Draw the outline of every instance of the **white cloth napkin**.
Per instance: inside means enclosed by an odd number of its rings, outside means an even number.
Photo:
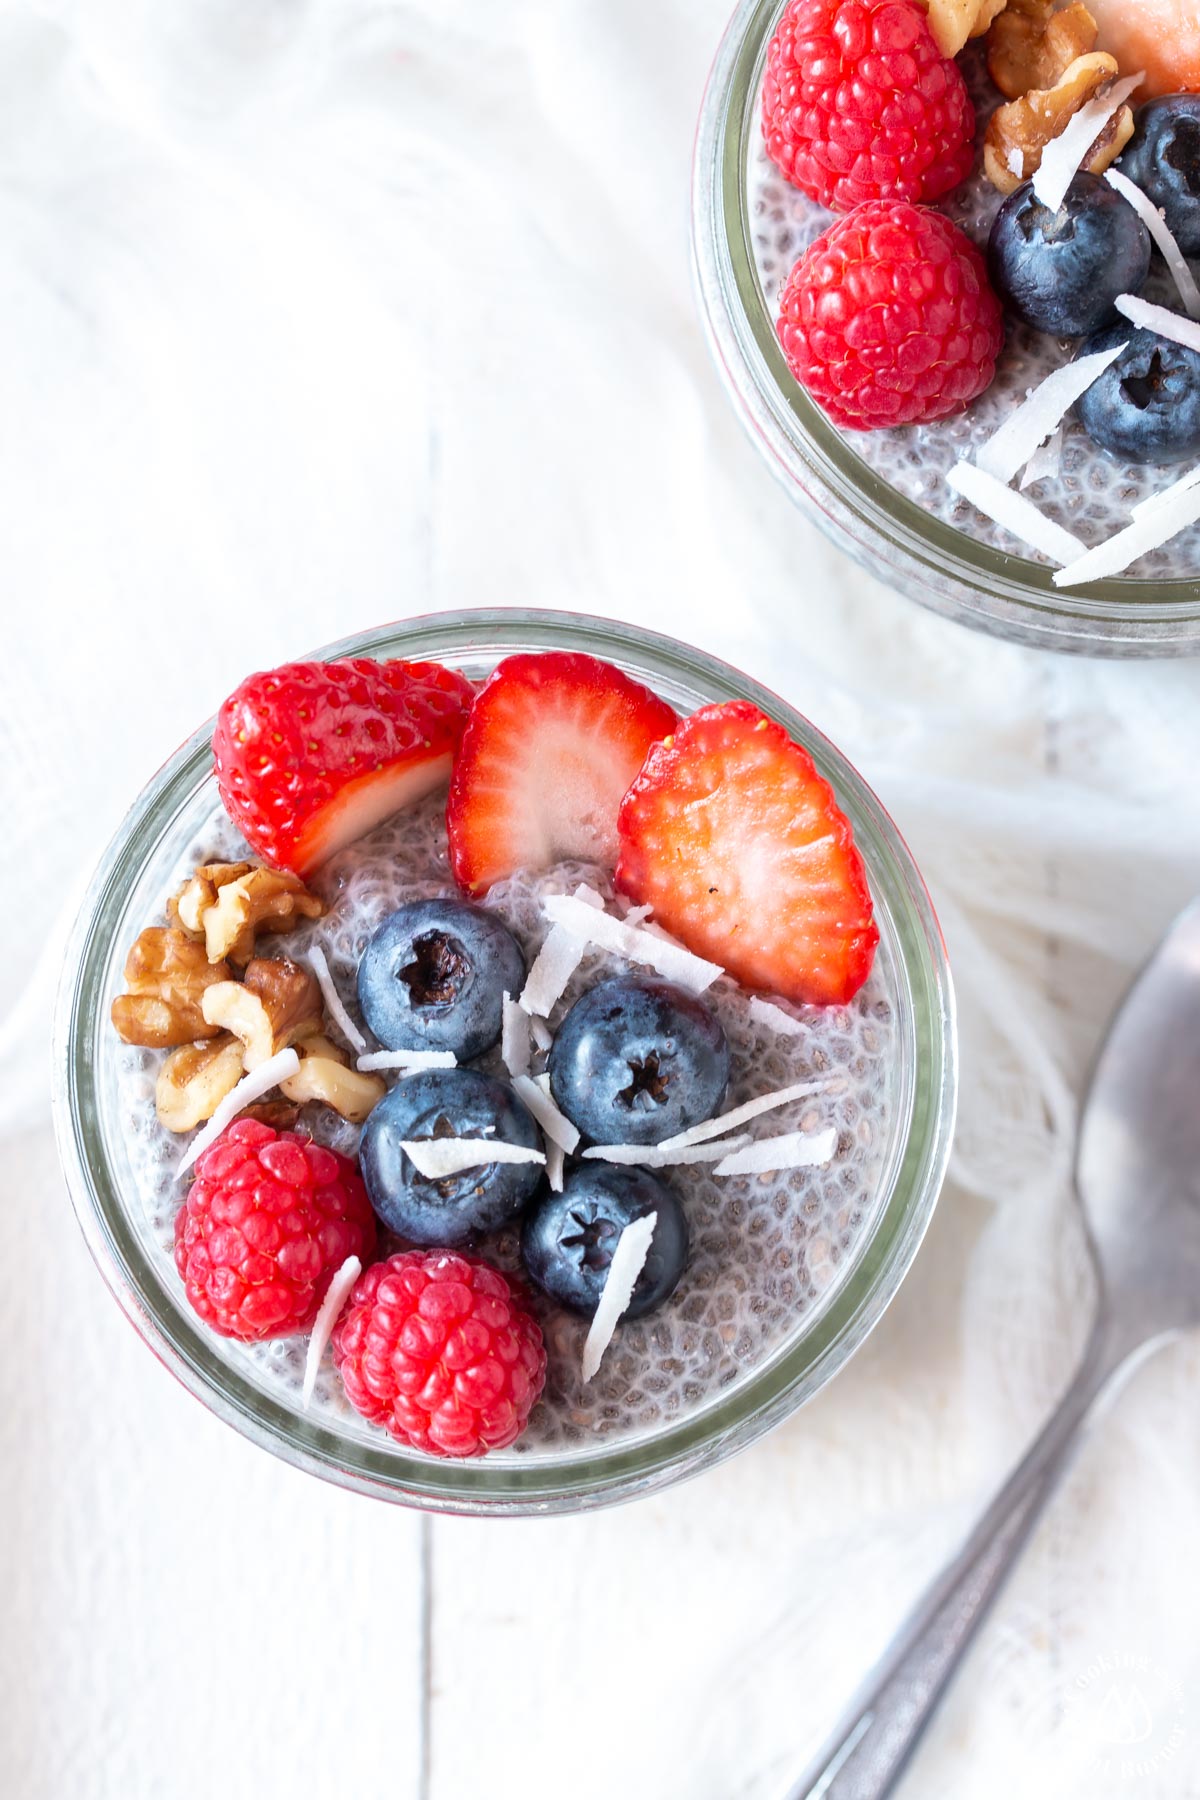
[[[6,1229],[0,1562],[12,1601],[0,1635],[0,1718],[23,1800],[389,1791],[442,1800],[470,1793],[775,1800],[1065,1381],[1086,1322],[1088,1277],[1068,1182],[1078,1093],[1097,1035],[1131,971],[1200,880],[1200,673],[1194,663],[1110,666],[1010,649],[929,616],[862,575],[802,521],[742,436],[706,354],[690,287],[686,217],[692,128],[728,0],[12,0],[0,10],[0,463],[5,649],[0,672],[4,943],[0,969],[0,1143]],[[961,1000],[963,1096],[953,1176],[916,1269],[875,1338],[832,1388],[771,1441],[684,1491],[592,1521],[433,1527],[317,1489],[216,1428],[121,1329],[72,1227],[48,1139],[46,1030],[64,930],[86,870],[153,769],[244,673],[391,616],[480,603],[529,603],[618,616],[691,638],[780,689],[858,761],[912,844],[943,919]],[[1005,1800],[1013,1792],[1171,1800],[1198,1793],[1200,1660],[1181,1571],[1200,1524],[1196,1345],[1174,1347],[1139,1374],[1064,1491],[939,1719],[905,1792],[963,1800]]]

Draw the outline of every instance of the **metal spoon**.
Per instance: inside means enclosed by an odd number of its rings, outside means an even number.
[[[807,1774],[788,1791],[788,1800],[880,1800],[892,1793],[955,1671],[1070,1459],[1088,1415],[1140,1357],[1200,1322],[1200,904],[1198,900],[1181,914],[1123,1002],[1101,1049],[1084,1109],[1074,1175],[1097,1268],[1099,1301],[1094,1327],[1079,1370],[1048,1424],[986,1511],[959,1554],[919,1602]]]

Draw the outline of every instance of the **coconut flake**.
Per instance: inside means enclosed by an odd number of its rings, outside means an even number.
[[[529,1014],[507,992],[503,994],[501,1056],[509,1075],[514,1078],[528,1074],[532,1058],[532,1043]]]
[[[740,1150],[752,1143],[749,1134],[732,1138],[723,1138],[718,1142],[687,1146],[612,1144],[593,1146],[583,1152],[583,1158],[621,1166],[639,1166],[653,1168],[695,1165],[718,1162],[734,1150]]]
[[[1131,510],[1131,517],[1136,520],[1156,513],[1173,505],[1177,497],[1200,485],[1200,466],[1186,473],[1183,477],[1134,506]]]
[[[626,896],[620,895],[618,901],[622,910],[622,918],[628,923],[635,925],[644,924],[650,917],[654,909],[650,904],[640,905],[634,905]]]
[[[713,1172],[718,1176],[765,1173],[826,1165],[831,1161],[837,1146],[837,1131],[833,1127],[814,1133],[788,1133],[758,1140],[724,1158]]]
[[[767,1027],[782,1036],[793,1037],[805,1035],[808,1029],[804,1022],[797,1019],[773,1003],[767,1002],[756,996],[751,998],[748,1009],[749,1015],[754,1021]]]
[[[307,1410],[311,1401],[321,1361],[335,1325],[347,1298],[363,1267],[358,1256],[350,1256],[341,1266],[332,1278],[314,1322],[307,1351],[302,1392],[302,1408]]]
[[[553,1043],[553,1036],[543,1018],[533,1015],[530,1019],[530,1029],[533,1042],[539,1052],[545,1053],[549,1051]]]
[[[565,1155],[561,1146],[550,1141],[547,1146],[546,1157],[546,1173],[551,1192],[562,1193],[564,1185]]]
[[[1105,179],[1135,210],[1143,220],[1168,266],[1189,316],[1195,319],[1200,318],[1200,290],[1174,236],[1166,222],[1165,215],[1139,186],[1117,168],[1109,168],[1105,173]]]
[[[794,1085],[762,1095],[735,1108],[724,1114],[700,1123],[664,1141],[660,1149],[681,1149],[725,1135],[729,1131],[767,1112],[778,1108],[796,1099],[811,1097],[831,1091],[831,1082],[807,1082]]]
[[[1064,432],[1061,424],[1030,458],[1021,475],[1019,486],[1021,493],[1044,480],[1056,478],[1060,474],[1064,444]]]
[[[1000,427],[979,449],[975,458],[977,469],[1003,483],[1009,483],[1051,434],[1078,400],[1122,353],[1126,345],[1079,358],[1055,370],[1027,395]]]
[[[636,963],[653,967],[666,979],[675,981],[696,996],[706,990],[723,972],[719,966],[696,956],[672,941],[657,936],[652,927],[633,925],[593,908],[576,896],[549,896],[545,904],[547,913],[554,923],[575,936]]]
[[[1114,303],[1117,310],[1138,328],[1145,329],[1196,352],[1200,352],[1200,323],[1130,294],[1124,294],[1117,297]]]
[[[471,1168],[501,1163],[509,1164],[546,1163],[545,1155],[540,1151],[498,1140],[481,1139],[449,1138],[402,1141],[400,1146],[423,1177],[434,1180],[450,1177]]]
[[[602,912],[606,910],[606,904],[602,895],[587,883],[579,883],[574,890],[574,897],[581,900],[594,909]]]
[[[560,1110],[550,1096],[548,1078],[544,1077],[539,1081],[527,1075],[513,1077],[512,1089],[529,1109],[549,1139],[568,1153],[575,1151],[580,1139],[580,1132]]]
[[[1024,178],[1024,149],[1018,145],[1014,145],[1008,151],[1005,159],[1008,170],[1021,182]]]
[[[457,1067],[457,1059],[453,1052],[446,1050],[409,1050],[402,1049],[371,1052],[357,1057],[356,1065],[359,1071],[368,1072],[395,1070],[405,1073],[414,1073],[422,1070]]]
[[[1144,503],[1145,510],[1127,527],[1055,573],[1053,582],[1060,588],[1121,574],[1142,556],[1166,543],[1200,518],[1200,486],[1176,484],[1174,493],[1170,489],[1155,498],[1156,504]]]
[[[1073,115],[1064,128],[1046,147],[1042,155],[1040,167],[1033,177],[1033,190],[1038,200],[1055,214],[1062,205],[1072,180],[1107,123],[1113,118],[1144,79],[1144,72],[1139,72],[1113,84],[1106,93],[1095,98]]]
[[[597,1372],[620,1319],[630,1305],[634,1289],[649,1255],[657,1222],[657,1212],[651,1212],[633,1220],[622,1232],[613,1254],[603,1289],[584,1344],[582,1356],[582,1380],[589,1383]]]
[[[559,999],[582,960],[586,945],[578,933],[554,923],[548,934],[530,970],[519,1000],[520,1007],[529,1014],[547,1016]],[[586,912],[592,910],[584,903],[580,903]]]
[[[245,1075],[218,1105],[211,1117],[190,1144],[176,1171],[177,1176],[183,1175],[237,1117],[242,1111],[299,1070],[300,1059],[296,1049],[288,1048],[279,1052]]]
[[[338,992],[323,950],[318,946],[312,946],[308,954],[308,964],[317,980],[330,1016],[356,1051],[363,1052],[367,1050],[367,1040],[348,1012]]]
[[[984,470],[966,462],[960,462],[951,469],[946,478],[947,484],[982,512],[1022,541],[1057,563],[1065,565],[1084,553],[1085,547],[1079,538],[1047,517],[1030,501]]]

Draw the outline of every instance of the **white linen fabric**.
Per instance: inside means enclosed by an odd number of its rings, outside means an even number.
[[[0,682],[2,1292],[0,1733],[13,1800],[238,1800],[264,1794],[775,1800],[1065,1383],[1086,1325],[1090,1281],[1068,1180],[1079,1093],[1098,1032],[1132,971],[1200,881],[1200,672],[1195,664],[1093,665],[1000,645],[922,613],[858,571],[801,519],[743,438],[709,362],[690,289],[686,215],[693,122],[729,0],[10,0],[0,8],[0,476],[6,633]],[[47,1025],[64,930],[89,867],[140,784],[245,672],[400,614],[486,603],[531,603],[618,616],[687,637],[777,686],[860,764],[914,848],[945,926],[961,1004],[963,1095],[952,1177],[915,1270],[874,1338],[830,1389],[769,1441],[687,1488],[606,1516],[553,1523],[426,1522],[325,1489],[252,1450],[173,1386],[119,1321],[72,1223],[49,1135]],[[1181,1800],[1200,1794],[1200,1653],[1192,1615],[1200,1502],[1196,1343],[1145,1365],[1092,1439],[938,1719],[903,1791],[922,1800],[1005,1800],[1012,1793]]]

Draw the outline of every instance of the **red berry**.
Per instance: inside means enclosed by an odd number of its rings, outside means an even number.
[[[563,859],[577,858],[612,867],[617,854],[617,810],[650,745],[674,729],[676,714],[665,701],[609,663],[583,654],[518,654],[503,660],[477,696],[455,760],[447,813],[451,861],[457,881],[469,892],[480,893],[517,869],[536,870]]]
[[[349,1399],[358,1412],[414,1448],[439,1456],[472,1457],[512,1444],[524,1428],[545,1382],[546,1356],[540,1327],[513,1284],[495,1268],[475,1257],[448,1251],[398,1253],[366,1270],[353,1289],[332,1336],[333,1356]]]
[[[381,821],[444,782],[472,700],[473,686],[456,672],[433,663],[379,662],[363,658],[342,661],[294,663],[250,676],[223,702],[212,741],[218,784],[227,813],[257,851],[273,864],[303,875]]]
[[[860,988],[870,972],[878,937],[865,870],[848,821],[807,753],[748,701],[734,701],[703,708],[682,723],[674,737],[655,747],[621,807],[617,885],[639,903],[652,905],[655,919],[694,952],[719,963],[743,985],[809,1004],[844,1003]]]
[[[989,283],[983,258],[965,234],[938,212],[901,201],[865,203],[818,237],[793,267],[780,296],[779,338],[792,373],[837,425],[863,431],[926,422],[960,411],[991,384],[1004,337],[1002,306]]]
[[[913,0],[791,0],[768,50],[763,92],[763,126],[768,154],[787,178],[820,203],[842,212],[868,199],[934,200],[967,180],[973,166],[975,115],[961,72],[937,47],[923,9]]]
[[[284,1336],[305,1330],[312,1322],[333,1274],[352,1255],[366,1261],[375,1248],[376,1223],[362,1182],[354,1163],[294,1132],[278,1132],[254,1119],[239,1119],[196,1162],[196,1175],[175,1223],[175,1259],[191,1306],[212,1329],[224,1336],[250,1341]]]

